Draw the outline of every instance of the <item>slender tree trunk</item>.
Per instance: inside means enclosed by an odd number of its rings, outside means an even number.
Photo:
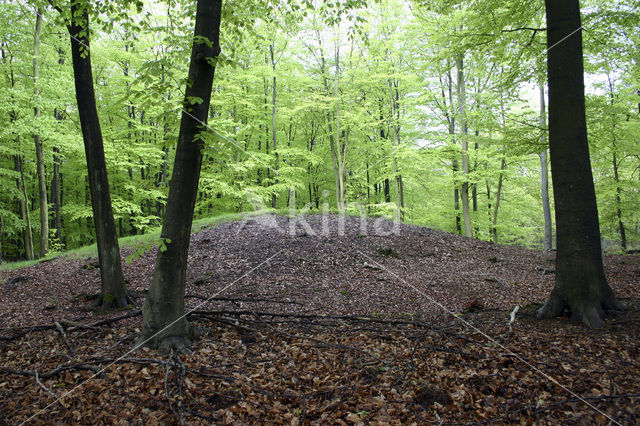
[[[128,306],[128,298],[123,275],[119,247],[111,205],[111,200],[102,137],[96,105],[91,65],[89,38],[89,16],[86,8],[80,8],[83,4],[73,1],[71,5],[72,22],[69,27],[77,101],[88,169],[88,173],[101,276],[101,292],[95,304],[103,309],[108,309]]]
[[[614,175],[614,179],[616,186],[615,200],[616,206],[616,215],[618,222],[618,226],[620,237],[621,248],[626,252],[627,248],[626,233],[624,223],[622,219],[621,189],[619,175],[617,155],[616,118],[615,120],[615,115],[612,115],[612,125],[611,129],[612,139],[612,163]],[[613,86],[609,74],[607,74],[610,92],[609,91],[610,99],[610,103],[613,108],[614,105],[614,99]]]
[[[342,142],[340,124],[340,107],[339,92],[340,70],[339,54],[340,50],[339,40],[336,49],[335,57],[336,65],[336,74],[334,90],[334,95],[336,99],[335,134],[335,139],[330,137],[330,142],[332,154],[332,158],[334,162],[334,171],[336,183],[336,197],[337,207],[340,212],[344,212],[346,208],[345,177],[345,171],[342,144],[346,144],[346,141]]]
[[[24,237],[25,253],[27,260],[33,260],[35,257],[34,252],[32,228],[28,196],[25,183],[24,171],[21,157],[15,154],[14,159],[15,169],[20,175],[18,182],[18,188],[21,189],[22,194],[21,209],[23,213],[23,218],[26,222],[26,228],[24,232]],[[16,146],[18,143],[18,137],[16,140]]]
[[[541,141],[541,145],[545,146],[543,150],[540,154],[541,164],[541,192],[544,220],[544,250],[552,250],[552,223],[548,185],[548,167],[546,141],[546,133],[545,129],[546,125],[545,100],[544,85],[540,83],[540,125],[542,130],[540,139]]]
[[[616,183],[616,192],[615,196],[616,208],[616,216],[618,221],[618,225],[620,237],[620,241],[622,249],[626,252],[627,246],[626,233],[624,223],[622,217],[622,213],[621,190],[618,167],[618,163],[616,149],[615,137],[614,135],[613,152],[612,162],[614,174],[614,179]]]
[[[501,161],[500,174],[499,173],[498,183],[496,191],[496,196],[495,207],[493,211],[492,226],[491,225],[492,235],[492,240],[494,244],[498,244],[497,226],[499,209],[502,192],[503,183],[504,171],[506,167],[506,162],[504,156]]]
[[[487,202],[488,210],[487,208],[489,223],[489,239],[492,239],[493,234],[492,215],[491,191],[490,184],[488,179],[485,180],[486,186]]]
[[[277,84],[275,54],[275,48],[274,44],[269,45],[270,52],[270,56],[273,73],[272,84],[272,135],[273,149],[275,157],[275,184],[277,185],[279,181],[278,179],[279,167],[279,157],[277,143],[276,111],[276,90]],[[277,194],[274,192],[272,196],[271,204],[273,209],[276,209]]]
[[[48,251],[49,225],[47,192],[45,172],[43,150],[40,134],[36,132],[34,135],[38,181],[40,204],[40,256],[42,257],[46,255]],[[40,115],[38,81],[39,73],[39,54],[40,38],[42,23],[42,9],[38,8],[36,12],[36,22],[34,36],[33,76],[34,84],[34,98],[35,102],[34,111],[34,120],[37,127]]]
[[[384,193],[385,201],[386,203],[390,203],[391,199],[390,192],[390,182],[388,178],[385,178],[384,183]]]
[[[477,212],[478,210],[478,198],[477,183],[472,184],[472,211]],[[478,137],[479,139],[479,132],[477,129],[475,132],[476,140],[474,143],[474,157],[473,172],[476,172],[478,167],[477,155],[479,148]]]
[[[339,101],[338,97],[339,93],[339,78],[340,74],[339,61],[339,40],[335,55],[336,61],[336,78],[334,88],[334,94],[336,101],[335,132],[332,123],[331,113],[327,111],[327,118],[334,176],[334,180],[336,191],[336,206],[339,211],[344,211],[346,206],[345,202],[344,191],[345,186],[343,180],[344,176],[341,156],[340,142]],[[322,39],[318,30],[316,34],[320,46],[321,72],[324,88],[328,96],[330,92],[326,67],[326,61],[324,56],[324,52],[322,48]]]
[[[607,310],[624,309],[607,282],[603,266],[597,206],[590,161],[586,127],[580,7],[578,0],[546,0],[547,36],[547,67],[549,90],[549,138],[557,233],[556,273],[554,289],[546,303],[538,312],[539,318],[552,318],[563,314],[567,308],[573,319],[593,328],[605,326],[602,317]]]
[[[58,244],[62,244],[62,232],[61,209],[61,190],[60,164],[60,152],[58,148],[54,146],[53,149],[53,175],[51,183],[51,196],[54,206],[55,215],[54,220],[56,231],[56,237]]]
[[[395,190],[397,214],[397,220],[404,220],[404,194],[402,176],[398,171],[396,151],[400,145],[400,126],[399,121],[400,117],[399,104],[399,97],[398,82],[389,80],[391,107],[391,116],[394,124],[393,125],[394,136],[393,143],[394,150],[393,159],[393,171],[395,179]]]
[[[468,141],[467,137],[468,131],[468,127],[466,117],[464,67],[463,57],[460,55],[457,60],[457,78],[458,100],[462,134],[461,142],[462,150],[462,167],[463,181],[460,190],[460,195],[463,213],[465,236],[473,238],[473,231],[471,221],[469,201],[469,185],[468,180],[469,170]]]
[[[461,227],[460,206],[459,202],[460,198],[458,183],[458,176],[459,166],[457,157],[454,153],[454,157],[452,161],[452,170],[454,186],[454,201],[455,223],[455,229],[458,234],[462,232]],[[450,68],[447,73],[447,87],[449,103],[449,107],[451,108],[451,112],[447,111],[445,112],[448,123],[448,132],[452,139],[454,145],[456,144],[455,137],[455,115],[453,111],[454,106],[453,97],[453,82]]]
[[[478,141],[479,137],[479,131],[477,130],[475,131],[474,154],[474,160],[472,172],[477,172],[478,166],[477,156],[478,156],[479,145]],[[478,195],[477,182],[472,184],[472,211],[477,213],[478,209]],[[473,226],[474,230],[474,238],[479,238],[480,227],[477,223]]]
[[[219,34],[222,0],[198,0],[195,22],[194,38],[187,81],[191,83],[186,87],[184,104],[186,108],[182,114],[179,134],[165,217],[161,234],[164,246],[158,253],[154,275],[143,308],[143,329],[136,344],[157,347],[164,353],[171,349],[184,350],[195,336],[194,331],[186,320],[184,305],[184,296],[188,254],[192,224],[202,160],[203,140],[198,137],[206,128],[216,61],[220,51]],[[190,102],[194,98],[202,99],[200,103]]]
[[[54,145],[53,148],[53,175],[51,183],[51,199],[54,205],[54,209],[55,213],[54,222],[56,230],[56,238],[58,244],[64,244],[62,237],[62,227],[61,210],[62,202],[61,197],[62,179],[60,173],[60,149]],[[58,48],[58,64],[62,66],[64,63],[64,53],[62,48]],[[54,117],[59,124],[64,118],[62,113],[56,108],[54,111]]]

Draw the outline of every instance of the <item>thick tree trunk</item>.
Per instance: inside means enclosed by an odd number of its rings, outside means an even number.
[[[129,303],[122,270],[121,259],[112,210],[102,137],[96,105],[91,65],[89,41],[89,20],[86,8],[78,9],[82,5],[77,2],[71,2],[72,21],[69,27],[77,101],[88,169],[89,183],[101,274],[101,292],[95,304],[103,309],[126,307]]]
[[[539,318],[550,318],[558,316],[568,309],[573,319],[593,328],[602,327],[604,311],[623,309],[623,305],[618,301],[605,276],[602,257],[597,206],[589,155],[586,126],[580,9],[578,0],[546,0],[547,36],[547,66],[549,90],[549,137],[557,232],[556,277],[554,288],[547,302],[538,312]]]
[[[541,166],[541,192],[544,220],[544,250],[552,250],[552,222],[548,186],[548,169],[547,150],[546,146],[540,154]],[[540,125],[542,130],[541,133],[541,143],[544,147],[546,140],[546,132],[544,129],[546,125],[545,100],[544,85],[540,83]]]
[[[154,275],[143,308],[143,329],[137,341],[137,345],[145,345],[158,348],[164,352],[174,349],[185,350],[195,334],[186,319],[184,305],[184,295],[188,254],[192,222],[196,199],[204,144],[199,135],[206,130],[216,59],[220,53],[219,32],[222,2],[218,0],[198,0],[193,43],[186,91],[173,171],[170,184],[169,194],[161,236],[164,246],[158,252]],[[199,98],[202,102],[191,102],[195,98]]]
[[[35,148],[40,202],[40,256],[42,257],[46,255],[48,251],[49,225],[48,216],[48,208],[47,191],[44,162],[43,149],[40,134],[36,133],[34,137]],[[36,22],[34,34],[33,81],[34,79],[34,98],[35,102],[34,111],[34,120],[37,122],[40,116],[39,99],[39,90],[37,85],[39,74],[39,55],[40,37],[42,25],[42,8],[36,10]]]

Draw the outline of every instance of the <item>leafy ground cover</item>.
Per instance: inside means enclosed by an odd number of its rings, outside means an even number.
[[[192,237],[187,293],[188,318],[202,333],[189,355],[162,355],[147,349],[132,351],[132,342],[141,327],[140,307],[153,270],[155,248],[135,257],[124,269],[138,308],[106,314],[90,310],[90,297],[99,291],[99,274],[94,259],[57,258],[17,270],[0,272],[0,414],[4,423],[177,424],[428,424],[484,423],[565,424],[633,424],[640,415],[639,308],[640,256],[605,256],[605,265],[612,288],[631,307],[627,312],[608,318],[604,329],[592,331],[563,319],[540,322],[533,315],[553,287],[554,253],[491,244],[421,227],[348,217],[342,221],[335,216],[284,217],[269,215],[207,227]],[[511,315],[516,305],[520,307],[510,325]],[[126,248],[123,255],[131,255],[136,249]]]

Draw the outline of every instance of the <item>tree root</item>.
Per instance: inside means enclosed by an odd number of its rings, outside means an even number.
[[[135,310],[119,316],[100,320],[90,324],[83,324],[70,320],[61,320],[57,322],[66,328],[66,332],[70,332],[83,329],[92,329],[100,326],[114,323],[124,319],[131,318],[142,314],[141,310]],[[58,328],[55,322],[54,324],[40,325],[10,329],[9,329],[13,334],[6,336],[0,335],[0,341],[12,341],[32,332],[50,330],[57,330]]]
[[[184,425],[184,415],[182,402],[183,400],[183,386],[185,379],[187,370],[179,355],[172,350],[171,350],[169,359],[163,363],[164,375],[164,387],[168,405],[180,425]],[[175,389],[174,393],[170,391],[170,376],[173,376],[173,385]],[[172,401],[175,398],[175,407]]]
[[[124,294],[114,295],[107,293],[101,292],[96,298],[95,302],[93,304],[94,307],[98,308],[103,311],[106,311],[120,309],[126,309],[130,307],[136,305],[128,292],[122,293]]]
[[[555,294],[553,292],[547,301],[537,312],[538,319],[551,319],[561,316],[567,311],[569,312],[571,321],[578,323],[582,323],[590,328],[596,329],[604,327],[604,318],[607,314],[625,311],[628,308],[614,297],[606,301],[590,300],[580,300],[571,302]]]
[[[165,355],[170,354],[173,352],[179,354],[191,354],[190,347],[193,341],[199,337],[196,329],[189,324],[185,319],[184,321],[184,327],[176,326],[178,323],[159,330],[145,328],[135,340],[135,344],[134,349],[139,349],[145,347],[158,350],[159,353]],[[180,333],[180,327],[184,329]]]

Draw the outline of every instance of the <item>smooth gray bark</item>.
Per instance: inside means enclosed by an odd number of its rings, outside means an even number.
[[[38,181],[40,214],[40,257],[45,256],[48,251],[49,225],[48,216],[48,208],[47,191],[44,162],[43,147],[40,134],[37,131],[34,135],[34,139],[36,154],[36,160]],[[42,25],[42,9],[38,8],[36,12],[36,22],[34,34],[33,78],[34,84],[34,97],[35,101],[34,112],[34,119],[36,124],[40,117],[38,81],[39,73],[39,57],[40,37]]]
[[[460,188],[460,196],[462,206],[465,236],[473,238],[473,230],[471,220],[469,198],[469,185],[468,181],[469,169],[468,140],[468,129],[466,113],[466,101],[464,71],[464,61],[461,54],[456,61],[457,75],[458,103],[461,125],[462,170],[463,177],[463,181]]]
[[[541,194],[544,219],[544,250],[552,250],[552,222],[550,205],[548,181],[548,169],[547,148],[546,147],[540,152],[541,170]],[[544,85],[540,83],[540,125],[542,130],[540,139],[543,146],[546,144],[546,122],[545,99]]]

